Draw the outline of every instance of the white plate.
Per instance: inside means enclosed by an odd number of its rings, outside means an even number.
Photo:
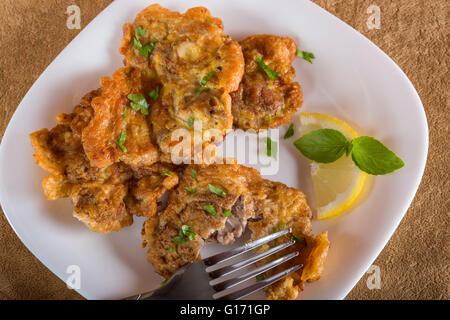
[[[226,32],[238,41],[248,35],[265,33],[291,36],[303,50],[311,51],[317,56],[312,65],[300,59],[295,60],[297,79],[303,88],[305,98],[302,110],[332,114],[354,125],[363,134],[375,136],[396,152],[406,163],[405,167],[393,174],[376,178],[362,202],[348,213],[331,220],[313,222],[315,232],[328,230],[331,246],[324,273],[320,280],[307,285],[300,297],[310,299],[342,299],[360,279],[390,238],[409,206],[419,185],[426,161],[428,142],[427,122],[421,101],[407,77],[394,62],[371,42],[340,20],[308,1],[277,1],[263,0],[191,1],[168,0],[159,2],[170,9],[183,11],[192,6],[203,5],[224,22]],[[146,260],[145,250],[140,247],[140,231],[143,219],[135,219],[135,223],[121,232],[105,235],[93,233],[71,216],[72,207],[68,199],[45,201],[40,182],[46,174],[34,162],[28,134],[43,127],[54,127],[56,114],[71,111],[85,93],[97,87],[100,76],[110,75],[121,66],[122,59],[118,52],[122,34],[122,23],[133,20],[135,15],[150,2],[144,0],[115,1],[100,14],[67,46],[38,79],[19,105],[5,133],[0,151],[0,194],[2,207],[12,227],[23,242],[37,258],[65,282],[68,278],[67,267],[75,264],[81,268],[81,285],[80,294],[89,299],[119,298],[158,287],[161,278],[155,274]],[[296,155],[292,153],[282,160],[282,167],[276,179],[296,188],[297,182]]]

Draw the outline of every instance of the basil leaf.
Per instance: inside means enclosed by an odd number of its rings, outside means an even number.
[[[194,169],[192,169],[191,176],[194,180],[195,179],[197,178],[197,171]]]
[[[159,87],[156,87],[156,88],[152,90],[149,94],[149,97],[154,100],[157,100],[159,97]]]
[[[327,163],[334,162],[342,156],[346,150],[349,142],[341,132],[333,129],[318,129],[302,136],[294,142],[295,147],[307,158],[320,163]]]
[[[225,209],[223,212],[223,217],[227,217],[231,216],[231,210],[229,209]]]
[[[203,208],[209,213],[215,217],[217,214],[216,210],[215,209],[212,205],[205,205]]]
[[[406,164],[393,152],[386,147],[379,141],[371,137],[363,136],[354,139],[352,142],[353,147],[352,150],[352,158],[356,165],[363,171],[373,175],[383,175],[394,171],[401,168]]]
[[[124,144],[126,140],[126,135],[124,131],[122,130],[120,135],[118,141],[116,142],[118,146],[122,149],[122,151],[126,153],[127,152],[127,148],[124,145]]]
[[[259,53],[256,59],[256,62],[264,71],[268,77],[272,80],[277,80],[281,73],[277,72],[274,70],[270,69],[262,59],[262,57]]]
[[[313,53],[305,51],[300,51],[302,50],[297,49],[297,56],[307,61],[312,64],[312,59],[315,59],[315,57]]]
[[[215,186],[211,184],[208,184],[210,192],[211,192],[221,197],[225,197],[226,196],[226,192],[224,191],[219,187]]]
[[[194,118],[190,117],[187,122],[188,126],[192,126],[194,122]]]
[[[291,123],[289,127],[284,136],[284,139],[287,139],[293,136],[294,134],[294,125]]]

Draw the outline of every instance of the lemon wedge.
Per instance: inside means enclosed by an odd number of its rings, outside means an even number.
[[[317,204],[317,216],[319,220],[334,217],[351,208],[362,192],[367,179],[368,174],[360,170],[353,162],[349,154],[348,158],[345,154],[336,161],[331,163],[317,163],[310,160],[312,180]],[[302,135],[318,129],[328,128],[337,130],[344,134],[347,139],[351,140],[359,136],[355,130],[342,120],[329,115],[317,113],[305,112],[300,112],[300,118],[302,129]]]

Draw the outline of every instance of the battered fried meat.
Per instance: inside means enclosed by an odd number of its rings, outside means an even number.
[[[148,247],[148,259],[153,265],[156,272],[167,278],[180,268],[200,259],[200,251],[206,242],[231,243],[244,232],[247,222],[252,232],[252,241],[285,228],[291,227],[295,236],[300,242],[287,250],[300,250],[300,255],[293,263],[301,263],[305,266],[295,274],[269,287],[268,299],[294,299],[302,289],[304,281],[313,281],[319,278],[322,271],[329,244],[325,232],[316,237],[311,234],[311,211],[302,192],[278,182],[273,182],[262,178],[256,170],[239,165],[221,165],[199,166],[192,165],[185,169],[179,186],[169,194],[168,206],[164,211],[145,222],[142,234],[144,242]],[[195,238],[180,244],[175,242],[184,226],[195,232]],[[283,238],[263,247],[262,250],[289,240],[289,238]],[[215,210],[206,209],[211,205]],[[282,268],[287,268],[285,263]]]
[[[94,115],[87,127],[82,130],[82,141],[84,150],[93,167],[103,168],[120,161],[134,167],[149,166],[159,160],[159,154],[157,148],[152,143],[150,130],[145,116],[141,110],[134,110],[130,105],[129,94],[142,94],[145,98],[146,94],[143,90],[140,71],[132,68],[121,68],[116,71],[112,78],[106,77],[101,79],[102,94],[91,101]],[[121,135],[125,135],[124,149],[119,146],[118,142]]]
[[[176,138],[172,139],[172,134],[178,129],[185,129],[190,136],[187,146],[193,145],[194,119],[203,126],[196,129],[204,135],[207,129],[215,136],[216,144],[232,126],[231,99],[229,92],[237,90],[244,68],[244,61],[241,49],[238,43],[231,40],[229,36],[224,35],[222,22],[217,18],[212,17],[207,9],[202,7],[189,9],[183,14],[165,9],[155,3],[138,14],[133,24],[125,24],[121,52],[125,56],[124,63],[128,66],[132,66],[141,70],[145,80],[150,83],[160,83],[160,98],[153,103],[151,110],[151,121],[157,142],[166,160],[170,161],[171,150],[181,141]],[[138,40],[141,46],[154,45],[147,59],[136,44]],[[204,138],[202,148],[211,144]],[[138,32],[144,28],[145,34]],[[207,76],[207,81],[202,81]]]
[[[253,35],[240,42],[245,58],[245,73],[237,91],[231,93],[232,99],[232,112],[235,126],[245,130],[252,129],[257,130],[277,127],[289,121],[291,117],[302,104],[302,91],[300,86],[297,82],[293,82],[295,71],[291,64],[296,55],[296,44],[292,39],[279,37],[271,35]],[[281,75],[275,80],[270,79],[256,61],[259,55],[267,66]]]
[[[175,186],[179,180],[176,172],[171,176],[161,175],[160,171],[169,167],[158,164],[146,167],[131,167],[123,162],[117,162],[101,168],[92,166],[84,151],[81,141],[82,132],[88,127],[94,115],[94,110],[91,105],[95,98],[102,95],[102,90],[95,90],[83,97],[80,105],[76,106],[72,114],[60,114],[57,118],[58,123],[52,130],[42,129],[31,134],[31,141],[35,150],[34,157],[38,165],[51,174],[43,180],[42,185],[47,199],[52,200],[65,197],[70,197],[74,205],[74,216],[84,223],[93,231],[104,233],[119,231],[133,222],[132,214],[150,216],[156,213],[156,203],[167,190]],[[147,181],[151,181],[151,189],[147,187]]]

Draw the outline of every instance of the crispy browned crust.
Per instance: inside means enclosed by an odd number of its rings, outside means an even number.
[[[253,129],[257,131],[261,129],[274,128],[288,122],[292,116],[302,104],[302,90],[298,83],[292,81],[295,76],[295,71],[291,64],[296,55],[297,46],[293,39],[267,35],[253,35],[240,42],[245,58],[245,73],[237,91],[232,93],[232,110],[235,126],[246,130]],[[272,69],[282,74],[276,80],[271,80],[256,62],[258,55],[262,56],[263,61]]]
[[[221,20],[211,16],[208,10],[202,7],[189,9],[183,14],[166,9],[156,4],[148,7],[138,14],[133,24],[125,24],[124,29],[124,36],[120,51],[125,57],[124,61],[125,65],[139,68],[147,82],[161,82],[161,99],[152,105],[151,120],[155,137],[163,154],[170,154],[174,147],[179,141],[172,138],[172,133],[178,129],[185,129],[193,137],[194,126],[188,124],[188,120],[192,118],[202,123],[202,134],[207,130],[214,129],[213,135],[223,137],[232,126],[231,101],[229,93],[237,89],[244,70],[244,60],[239,44],[223,33],[223,26]],[[143,46],[155,39],[159,39],[148,59],[143,56],[133,46],[133,41],[135,30],[139,25],[147,30],[146,35],[139,38]],[[202,78],[214,71],[214,76],[207,82],[205,90],[200,94],[196,94]],[[205,141],[203,148],[210,143]],[[192,137],[190,144],[195,144]]]
[[[90,161],[91,165],[95,167],[103,168],[116,162],[121,161],[134,167],[149,166],[159,160],[159,154],[157,148],[152,144],[150,130],[146,118],[140,111],[136,111],[130,107],[130,102],[127,97],[130,93],[140,93],[147,97],[147,95],[143,90],[140,71],[132,68],[121,68],[116,71],[112,78],[106,77],[101,79],[102,94],[91,101],[94,112],[94,116],[87,126],[82,132],[82,141],[85,152]],[[128,151],[126,153],[118,146],[117,142],[122,132],[126,133],[126,139],[124,145]],[[126,118],[123,116],[126,109]]]
[[[65,197],[70,197],[74,205],[74,216],[95,232],[108,233],[112,231],[119,231],[133,222],[132,214],[150,216],[155,214],[158,201],[166,191],[174,187],[178,182],[177,171],[170,177],[160,174],[169,167],[157,164],[150,166],[139,166],[139,162],[130,161],[129,155],[120,157],[121,161],[99,168],[92,165],[84,151],[81,141],[82,134],[95,117],[95,111],[91,104],[97,97],[102,96],[102,90],[95,90],[83,97],[80,105],[76,106],[72,114],[60,114],[57,118],[58,123],[52,130],[42,129],[31,134],[31,142],[35,150],[34,157],[38,165],[51,174],[43,180],[42,185],[47,199],[52,200]],[[131,151],[137,150],[133,143],[141,146],[146,144],[134,141],[129,147]],[[130,120],[136,116],[130,108],[127,115]],[[132,131],[139,129],[139,125],[135,126],[135,122],[131,121],[126,125],[133,125]],[[126,165],[126,161],[136,166]],[[141,157],[136,153],[133,157]],[[151,187],[146,181],[151,181]],[[145,119],[141,122],[146,125]]]

